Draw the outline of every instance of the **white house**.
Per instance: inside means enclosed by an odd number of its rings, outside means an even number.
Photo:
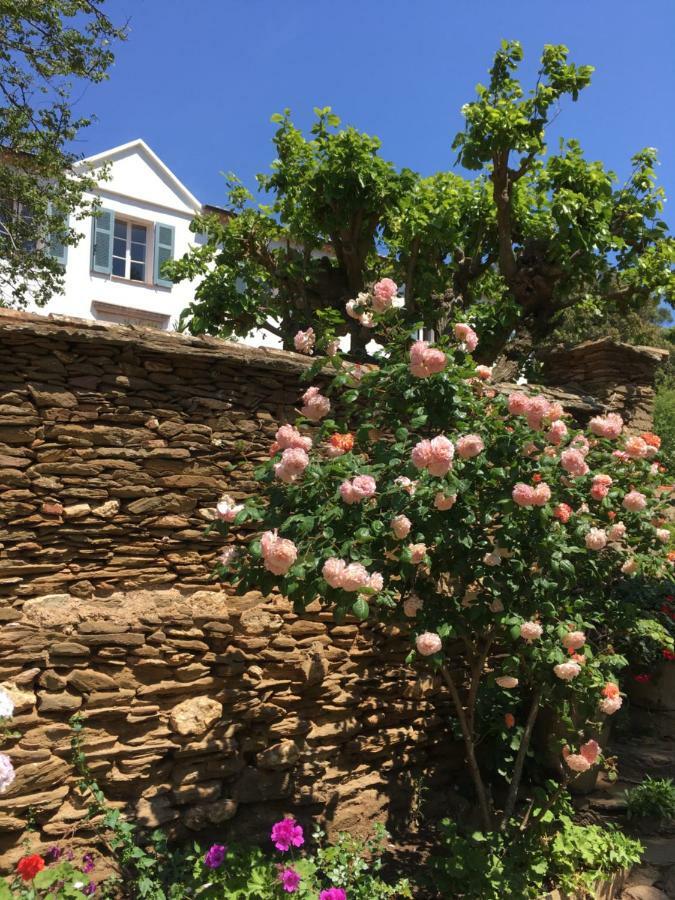
[[[85,235],[75,247],[61,247],[65,269],[65,281],[62,295],[54,297],[40,312],[96,319],[109,322],[148,325],[163,329],[170,328],[193,297],[194,285],[188,282],[173,284],[162,274],[162,265],[166,260],[182,256],[197,239],[188,227],[193,218],[203,206],[148,146],[143,140],[139,139],[82,160],[81,165],[96,170],[108,165],[108,178],[100,181],[96,193],[101,203],[100,213],[88,222],[79,222],[74,226]]]

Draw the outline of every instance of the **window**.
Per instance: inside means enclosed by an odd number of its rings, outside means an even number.
[[[112,265],[112,274],[119,277],[134,281],[146,282],[147,241],[147,226],[115,217]]]

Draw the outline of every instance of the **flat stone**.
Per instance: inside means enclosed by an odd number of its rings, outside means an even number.
[[[669,900],[669,895],[651,885],[636,885],[626,889],[621,896],[623,900]]]
[[[642,842],[645,847],[644,861],[655,866],[668,866],[675,865],[675,840],[671,837],[659,837],[642,838]]]
[[[222,717],[223,707],[221,703],[207,696],[202,696],[187,699],[176,705],[172,710],[169,717],[169,725],[174,732],[184,736],[198,736],[207,732]]]
[[[268,748],[264,751],[258,754],[256,761],[257,765],[264,769],[285,769],[290,768],[296,763],[300,756],[300,752],[295,742],[291,740],[285,740]]]

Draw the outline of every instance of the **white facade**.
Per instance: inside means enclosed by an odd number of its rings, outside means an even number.
[[[101,215],[71,225],[84,236],[76,246],[67,248],[63,295],[53,297],[47,306],[33,311],[170,329],[194,296],[194,284],[184,281],[174,285],[162,277],[161,263],[168,258],[180,258],[196,241],[196,236],[188,230],[192,220],[201,210],[201,204],[141,139],[82,160],[81,165],[96,169],[108,164],[108,178],[100,181],[96,194],[101,203]]]

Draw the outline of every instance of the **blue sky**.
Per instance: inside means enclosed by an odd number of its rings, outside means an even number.
[[[117,48],[117,60],[107,84],[88,88],[77,111],[96,113],[99,121],[86,132],[77,149],[87,155],[141,136],[203,202],[224,203],[223,171],[234,171],[250,185],[256,172],[266,170],[273,157],[271,114],[289,105],[299,126],[311,124],[313,107],[331,105],[344,121],[383,139],[383,156],[426,174],[453,166],[451,140],[462,124],[459,107],[473,97],[476,83],[485,79],[491,58],[502,37],[520,39],[525,50],[523,74],[531,85],[543,43],[565,43],[574,62],[596,66],[593,82],[576,103],[565,104],[553,134],[579,138],[589,158],[601,159],[625,178],[632,152],[648,144],[660,150],[659,178],[675,205],[675,3],[671,0],[652,0],[648,5],[627,0],[320,0],[110,0],[105,4],[116,21],[130,19],[129,41]],[[673,213],[666,207],[666,217],[673,223]]]

